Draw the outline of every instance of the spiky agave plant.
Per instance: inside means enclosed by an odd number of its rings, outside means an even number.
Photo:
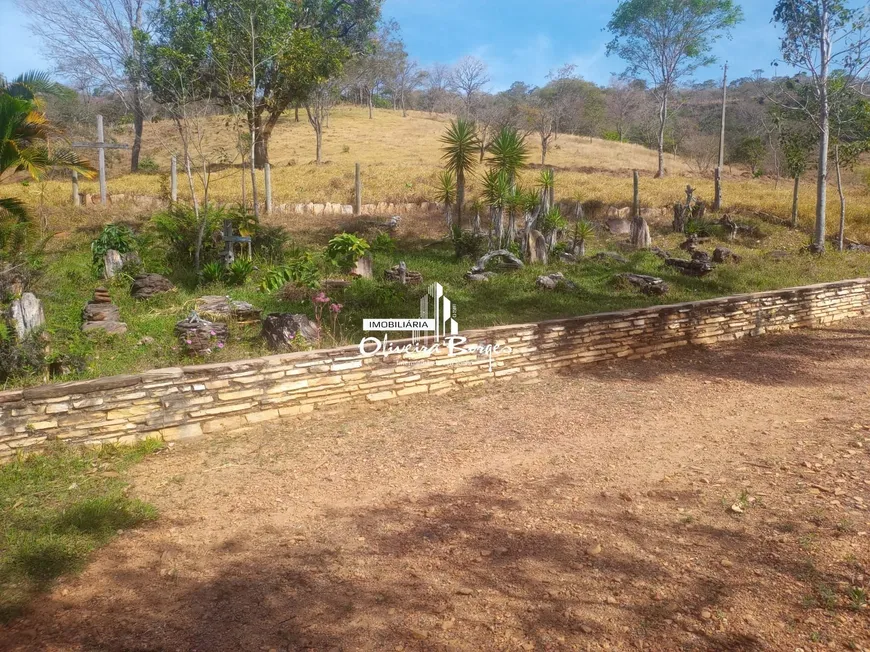
[[[445,208],[445,215],[448,231],[452,228],[453,224],[452,215],[452,210],[453,204],[456,198],[456,179],[452,172],[445,170],[439,173],[436,188],[436,201],[443,204]]]
[[[503,237],[503,213],[505,205],[511,192],[511,185],[506,172],[490,169],[484,173],[482,179],[484,200],[490,206],[491,227],[495,243],[501,248]]]
[[[475,123],[469,120],[460,118],[451,122],[446,131],[440,140],[443,145],[442,149],[446,170],[454,175],[456,180],[456,216],[457,225],[461,227],[463,206],[465,198],[466,175],[471,173],[475,164],[477,153],[479,149],[479,142]]]
[[[525,142],[525,136],[520,135],[516,128],[507,126],[502,128],[488,146],[489,157],[487,159],[488,164],[494,169],[505,173],[509,179],[510,185],[514,184],[517,174],[525,165],[529,157],[528,147]]]
[[[573,238],[572,249],[575,255],[581,256],[585,256],[586,252],[586,243],[594,234],[594,227],[591,222],[581,218],[575,224]]]
[[[555,182],[553,169],[547,168],[541,170],[538,176],[537,183],[540,192],[542,209],[542,213],[549,212]]]

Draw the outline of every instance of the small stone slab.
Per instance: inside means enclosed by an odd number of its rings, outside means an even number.
[[[262,311],[247,302],[234,300],[227,296],[209,295],[195,299],[195,309],[198,314],[207,319],[219,321],[224,321],[232,319],[241,322],[259,320]]]
[[[465,274],[465,279],[470,282],[476,283],[483,282],[489,282],[490,278],[493,274],[489,272],[481,273],[472,273],[470,272]]]
[[[350,273],[354,277],[369,279],[373,279],[373,259],[371,255],[366,255],[356,260],[353,268]]]
[[[83,319],[82,332],[102,331],[111,335],[121,335],[128,331],[126,323],[122,322],[119,308],[112,303],[108,291],[101,287],[95,290],[93,299],[85,305],[83,312]]]
[[[625,282],[639,289],[641,293],[653,296],[658,296],[666,294],[670,287],[660,278],[646,275],[631,273],[618,274],[616,278],[621,281]]]
[[[591,257],[593,261],[601,263],[614,263],[625,264],[629,262],[624,256],[614,252],[600,252]]]
[[[275,350],[291,347],[298,334],[310,344],[316,344],[320,338],[320,328],[304,314],[274,313],[269,315],[263,320],[262,329],[262,335],[268,347]]]
[[[730,263],[728,262],[738,263],[742,261],[741,257],[733,252],[729,249],[724,247],[715,247],[712,258],[714,263]]]
[[[158,294],[168,292],[174,289],[174,286],[167,278],[155,273],[138,274],[135,278],[131,288],[131,296],[136,299],[147,299]]]
[[[629,235],[631,232],[631,220],[624,218],[610,218],[605,221],[605,225],[609,232],[614,235]]]
[[[84,323],[82,327],[82,331],[88,333],[98,331],[102,331],[110,335],[121,335],[126,333],[128,328],[125,322],[105,320],[107,321],[93,321]]]
[[[575,283],[567,278],[561,273],[551,273],[553,274],[539,276],[536,280],[536,286],[538,289],[549,290],[564,289],[569,290],[573,290],[577,287]]]
[[[701,277],[706,275],[713,271],[714,267],[709,261],[699,260],[693,260],[689,261],[673,258],[667,258],[664,263],[679,270],[683,275],[697,277]]]

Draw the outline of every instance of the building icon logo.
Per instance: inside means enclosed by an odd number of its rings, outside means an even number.
[[[434,321],[434,336],[436,343],[443,337],[449,335],[457,335],[459,331],[458,324],[455,318],[455,306],[445,294],[442,285],[436,282],[430,285],[427,294],[420,298],[420,315],[421,319]],[[414,339],[418,338],[420,333],[414,333]]]

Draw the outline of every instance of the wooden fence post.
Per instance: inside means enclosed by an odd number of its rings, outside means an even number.
[[[177,192],[178,188],[177,181],[177,157],[172,154],[170,162],[170,199],[172,204],[177,203]]]
[[[554,168],[550,167],[550,172],[552,176],[552,184],[549,190],[550,208],[555,207],[555,172]]]
[[[640,214],[639,187],[639,174],[637,170],[633,170],[633,193],[632,214],[632,218],[637,218]]]
[[[360,163],[355,163],[355,192],[353,212],[355,216],[361,215],[362,201],[362,193],[361,170]]]
[[[106,177],[105,148],[101,147],[98,150],[99,174],[99,183],[101,202],[102,206],[106,206],[108,202],[107,198]],[[104,138],[103,115],[97,115],[97,143],[104,143]]]
[[[268,215],[272,213],[272,198],[271,175],[271,167],[268,161],[264,163],[264,174],[265,196],[265,213]]]
[[[714,194],[713,211],[717,212],[721,210],[722,201],[721,192],[721,168],[716,166],[714,174]]]
[[[73,206],[80,206],[81,200],[79,192],[78,176],[77,171],[73,170],[72,173],[72,196]]]

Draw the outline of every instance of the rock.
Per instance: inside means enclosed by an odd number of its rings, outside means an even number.
[[[721,565],[726,568],[730,568],[733,567],[733,563],[731,560],[727,559],[721,559],[720,562]]]
[[[373,260],[371,255],[366,255],[356,260],[354,267],[350,272],[351,276],[368,279],[373,279]]]
[[[93,297],[90,303],[111,303],[111,298],[110,294],[108,290],[102,287],[99,287],[95,289]]]
[[[320,283],[320,287],[323,291],[328,292],[347,289],[351,284],[351,282],[343,279],[326,279]]]
[[[153,296],[173,290],[174,286],[169,280],[159,274],[151,273],[137,275],[135,278],[131,288],[131,296],[136,299],[147,299]]]
[[[712,614],[709,610],[705,609],[700,612],[701,619],[706,620],[711,620],[712,618]]]
[[[658,257],[664,260],[671,257],[669,253],[661,248],[656,246],[651,246],[649,251]]]
[[[558,288],[570,290],[576,289],[576,284],[568,279],[561,273],[551,273],[553,274],[539,276],[536,281],[536,287],[540,289],[550,290],[554,290]]]
[[[779,250],[775,250],[767,253],[765,257],[771,260],[778,261],[785,260],[790,258],[793,256],[790,252]]]
[[[247,302],[234,300],[227,296],[207,295],[195,300],[195,309],[198,314],[207,319],[218,321],[236,320],[240,322],[258,320],[262,312]]]
[[[669,258],[665,260],[665,264],[676,268],[684,275],[689,276],[702,277],[714,270],[714,266],[709,262],[698,260],[693,260],[689,261],[673,258]]]
[[[850,251],[854,251],[866,253],[870,253],[870,246],[852,240],[844,239],[844,246],[845,250]]]
[[[9,311],[9,316],[12,322],[17,336],[19,340],[23,339],[35,330],[40,328],[45,324],[45,319],[41,301],[32,293],[24,292],[21,297],[12,301]]]
[[[488,282],[490,278],[490,274],[484,273],[480,274],[466,273],[465,279],[471,282]]]
[[[706,252],[698,250],[692,252],[692,261],[696,261],[706,263],[710,263],[711,261],[710,255]]]
[[[293,344],[297,334],[310,344],[316,344],[320,338],[320,332],[318,326],[314,323],[304,314],[274,313],[269,315],[263,320],[262,329],[262,335],[268,347],[274,350],[289,347]]]
[[[527,239],[527,249],[529,256],[529,261],[531,265],[537,263],[545,265],[548,263],[548,255],[549,253],[546,239],[541,232],[532,229],[528,232]]]
[[[512,269],[521,269],[525,266],[523,262],[508,250],[501,249],[488,252],[477,261],[475,265],[469,272],[473,274],[485,272],[488,264],[492,259],[496,258],[500,259],[502,265],[507,268]]]
[[[638,217],[631,222],[630,239],[631,245],[637,249],[647,249],[652,245],[652,240],[648,223],[642,217]]]
[[[605,221],[605,225],[609,232],[614,235],[630,235],[631,231],[631,220],[624,218],[619,218],[613,217]]]
[[[126,323],[118,321],[93,321],[91,322],[87,322],[82,325],[82,331],[88,333],[86,332],[102,331],[110,335],[120,335],[126,333],[128,329]]]
[[[620,254],[613,252],[601,252],[591,257],[593,261],[601,263],[615,263],[624,264],[628,263],[628,260]]]
[[[600,543],[596,543],[585,550],[589,556],[596,556],[600,555],[602,551],[602,547]]]
[[[203,319],[194,311],[189,317],[176,323],[174,331],[176,336],[180,339],[184,349],[189,353],[196,354],[208,354],[216,348],[222,348],[228,337],[228,328],[226,324],[213,322]]]
[[[576,263],[578,259],[577,255],[567,252],[563,252],[559,254],[559,261],[566,263]]]
[[[146,346],[154,343],[154,338],[150,336],[144,336],[138,341],[138,345]]]
[[[723,247],[715,247],[712,258],[714,263],[723,263],[732,262],[737,263],[741,262],[741,257],[738,255],[733,253],[730,249]]]
[[[83,313],[83,317],[86,322],[115,321],[116,322],[120,321],[120,312],[118,307],[111,303],[97,302],[90,302],[85,307]]]
[[[109,249],[104,256],[104,276],[108,279],[112,278],[123,269],[124,262],[121,255],[117,250]]]

